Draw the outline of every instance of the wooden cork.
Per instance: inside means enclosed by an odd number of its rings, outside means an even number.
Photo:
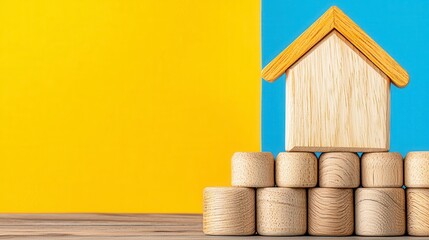
[[[236,152],[232,158],[232,186],[247,187],[270,187],[274,186],[274,158],[272,154],[268,152]]]
[[[305,189],[283,188],[261,188],[257,190],[256,205],[257,233],[260,235],[280,236],[301,235],[305,235],[307,228],[307,204],[306,191]]]
[[[429,188],[429,152],[410,152],[406,155],[405,162],[405,183],[406,187],[419,188]]]
[[[308,192],[308,232],[310,235],[327,236],[347,236],[353,234],[354,228],[354,218],[353,195],[353,189],[319,188],[311,188]]]
[[[358,188],[355,193],[356,231],[356,235],[367,236],[397,236],[404,235],[406,226],[405,215],[405,191],[401,188]]]
[[[253,235],[255,232],[255,190],[251,188],[229,187],[208,187],[204,189],[203,227],[203,233],[210,235]]]
[[[304,188],[315,187],[317,184],[317,159],[315,153],[295,152],[283,152],[279,153],[276,159],[276,185],[280,187],[287,187]]]
[[[396,188],[403,186],[403,159],[400,153],[392,152],[381,152],[377,153],[366,153],[362,155],[361,165],[362,173],[362,186],[364,187],[387,188],[391,187]]]
[[[329,188],[356,188],[360,186],[360,161],[359,157],[356,153],[340,152],[323,153],[319,159],[319,186]]]
[[[409,235],[416,236],[429,236],[429,189],[417,189],[407,188],[406,192],[407,194],[407,230]]]

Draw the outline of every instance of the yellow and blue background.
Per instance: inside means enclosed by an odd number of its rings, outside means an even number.
[[[111,0],[69,1],[28,0],[24,1],[0,1],[0,212],[129,212],[198,213],[202,211],[202,191],[204,187],[217,185],[226,186],[230,184],[230,158],[234,151],[282,151],[284,144],[284,78],[270,85],[260,79],[260,68],[266,64],[332,5],[338,5],[399,62],[411,75],[410,85],[404,89],[392,88],[392,120],[391,149],[405,153],[410,150],[429,149],[427,119],[429,81],[426,73],[429,50],[426,45],[429,34],[427,12],[429,1],[385,1],[267,1],[249,0],[115,1]]]

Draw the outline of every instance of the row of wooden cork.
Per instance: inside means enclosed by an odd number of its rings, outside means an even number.
[[[356,153],[325,153],[321,155],[318,162],[315,154],[294,152],[280,153],[275,162],[272,153],[234,153],[232,160],[232,187],[209,187],[204,190],[203,232],[212,235],[252,235],[256,232],[260,235],[302,235],[306,234],[322,236],[345,236],[354,234],[365,236],[391,236],[404,235],[407,229],[408,235],[429,236],[429,152],[411,152],[403,159],[399,153],[363,153],[361,160]],[[404,176],[407,189],[403,190]]]

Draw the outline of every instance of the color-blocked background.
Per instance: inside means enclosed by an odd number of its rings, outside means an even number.
[[[401,89],[391,86],[391,151],[399,151],[404,156],[408,151],[429,150],[429,127],[428,123],[429,115],[429,84],[427,71],[429,63],[429,49],[427,45],[429,37],[429,18],[426,11],[429,7],[429,1],[405,1],[397,0],[389,1],[373,0],[354,1],[330,0],[318,1],[306,0],[302,1],[262,0],[262,61],[265,66],[305,30],[331,6],[336,5],[341,9],[409,72],[410,82],[406,88]],[[285,77],[284,75],[274,83],[263,82],[262,93],[262,149],[276,154],[285,149]]]
[[[234,151],[260,151],[261,97],[260,27],[262,22],[263,67],[332,5],[338,5],[410,73],[411,81],[406,89],[392,88],[391,150],[402,152],[429,149],[427,120],[429,82],[426,78],[429,30],[429,18],[425,16],[429,5],[428,1],[294,1],[262,0],[262,21],[260,2],[255,0],[113,1],[65,1],[0,1],[0,157],[2,164],[0,171],[0,212],[201,212],[202,189],[206,186],[230,184],[230,157]],[[262,82],[262,149],[276,153],[284,150],[284,77],[273,84]]]
[[[256,0],[163,1],[153,0],[138,1],[80,0],[52,1],[44,0],[0,1],[0,160],[0,212],[202,212],[202,188],[212,185],[228,185],[230,181],[230,158],[234,151],[258,151],[260,147],[260,2]]]

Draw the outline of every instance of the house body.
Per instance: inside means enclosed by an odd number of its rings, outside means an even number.
[[[274,81],[282,74],[286,72],[286,151],[295,151],[324,152],[336,151],[363,152],[388,151],[390,143],[390,82],[401,88],[408,84],[409,78],[405,70],[340,10],[336,7],[332,7],[308,29],[270,63],[264,69],[262,73],[263,78],[268,81]]]

